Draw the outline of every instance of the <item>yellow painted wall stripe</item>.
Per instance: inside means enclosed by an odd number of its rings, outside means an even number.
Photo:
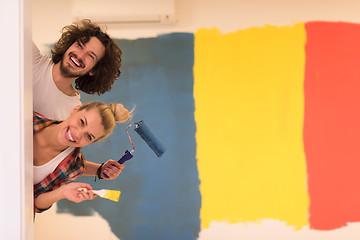
[[[304,25],[300,23],[293,26],[282,27],[268,26],[243,30],[223,35],[218,29],[200,29],[195,33],[194,87],[197,154],[202,204],[200,215],[203,228],[208,228],[212,221],[227,221],[231,223],[254,221],[265,219],[278,219],[298,228],[308,224],[308,210],[309,200],[306,187],[306,169],[302,135],[304,108],[303,88],[305,57],[304,47],[306,40]]]

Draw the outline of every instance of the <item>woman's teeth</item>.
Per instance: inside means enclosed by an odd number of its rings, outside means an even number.
[[[67,135],[68,139],[72,142],[76,142],[75,141],[72,136],[70,132],[70,129],[67,130]]]

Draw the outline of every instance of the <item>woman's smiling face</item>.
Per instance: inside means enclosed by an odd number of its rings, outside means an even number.
[[[79,110],[74,109],[69,117],[61,123],[61,130],[59,135],[59,139],[62,144],[68,146],[78,147],[82,147],[92,143],[103,136],[105,132],[99,112],[95,107],[94,109],[77,111]]]

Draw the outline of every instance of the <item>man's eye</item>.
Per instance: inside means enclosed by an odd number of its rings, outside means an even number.
[[[89,134],[87,135],[89,140],[91,141],[92,139],[91,135]]]
[[[89,57],[93,60],[95,60],[95,57],[91,54],[89,54]]]

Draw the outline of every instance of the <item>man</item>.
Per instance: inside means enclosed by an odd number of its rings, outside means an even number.
[[[114,82],[120,75],[121,56],[122,52],[112,39],[96,24],[88,20],[82,20],[77,23],[63,27],[62,35],[52,50],[52,57],[51,59],[41,54],[35,44],[33,44],[33,105],[34,111],[54,120],[65,120],[76,106],[81,105],[79,90],[89,94],[96,94],[100,95],[110,90]],[[87,161],[84,174],[93,176],[104,177],[104,173],[111,179],[117,178],[124,166],[113,160],[109,160],[103,165]]]

